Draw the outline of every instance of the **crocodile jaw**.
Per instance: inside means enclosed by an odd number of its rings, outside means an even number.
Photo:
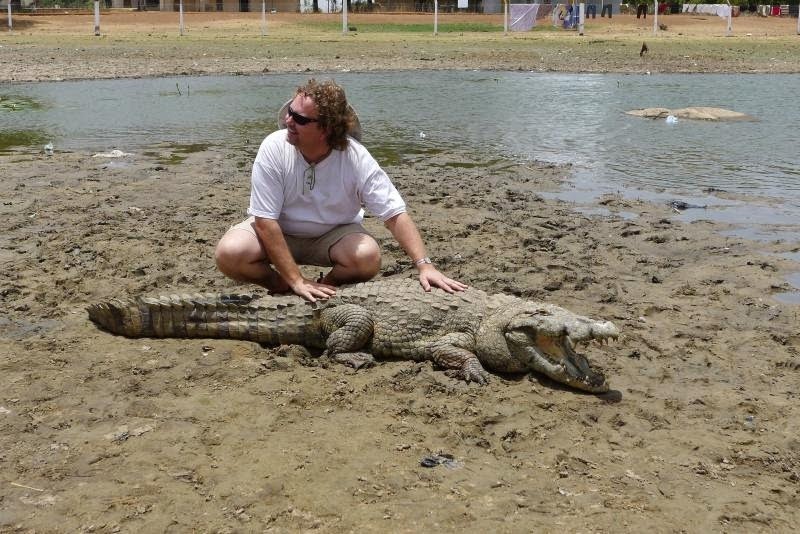
[[[598,370],[592,368],[585,356],[574,351],[570,346],[569,340],[564,339],[560,344],[560,357],[550,352],[541,351],[535,346],[527,346],[523,349],[527,355],[531,370],[544,374],[554,380],[577,389],[594,393],[604,393],[609,391],[610,387],[604,374]]]
[[[620,334],[611,322],[594,321],[574,315],[562,309],[553,307],[544,313],[519,317],[512,321],[505,334],[510,353],[526,369],[544,374],[554,380],[577,389],[594,393],[605,393],[611,389],[602,371],[592,368],[585,356],[575,351],[573,347],[577,343],[587,343],[592,340],[603,343],[610,339],[616,339]]]

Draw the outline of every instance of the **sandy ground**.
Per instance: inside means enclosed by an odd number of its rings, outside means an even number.
[[[771,295],[788,289],[783,277],[797,266],[775,253],[798,252],[797,243],[755,243],[719,235],[722,226],[703,221],[681,225],[670,207],[607,196],[600,202],[612,215],[589,218],[538,194],[564,186],[570,168],[520,164],[460,152],[407,154],[387,169],[411,206],[435,262],[446,272],[476,287],[554,303],[593,317],[613,320],[624,333],[618,342],[589,352],[623,397],[619,403],[562,388],[538,376],[496,377],[485,387],[459,383],[427,364],[388,362],[357,372],[338,366],[325,366],[299,346],[269,351],[251,343],[226,340],[129,340],[100,332],[87,320],[85,305],[115,296],[193,291],[249,291],[223,278],[213,266],[213,245],[230,222],[239,220],[248,202],[251,152],[212,147],[179,161],[166,146],[115,161],[84,153],[23,151],[0,155],[0,272],[0,532],[794,532],[799,518],[800,449],[797,388],[800,365],[797,307],[779,303]],[[407,260],[375,219],[367,219],[385,250],[383,276],[412,276]],[[455,466],[421,467],[420,459],[431,453],[452,454]],[[92,67],[78,63],[80,76],[93,75]],[[128,75],[144,67],[137,59]]]

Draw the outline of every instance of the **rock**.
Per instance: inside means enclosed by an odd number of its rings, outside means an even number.
[[[709,107],[688,107],[678,109],[656,108],[647,108],[628,111],[626,114],[645,118],[658,119],[664,119],[669,116],[672,116],[684,119],[698,120],[721,121],[747,120],[751,121],[756,119],[746,114],[721,108]]]

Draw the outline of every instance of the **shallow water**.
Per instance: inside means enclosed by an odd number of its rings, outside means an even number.
[[[800,241],[800,160],[796,132],[800,110],[788,97],[799,92],[799,75],[672,75],[566,74],[515,72],[438,72],[416,71],[399,73],[338,73],[333,76],[346,86],[350,100],[359,111],[365,132],[364,142],[386,163],[393,163],[408,153],[444,150],[454,145],[485,151],[488,156],[573,164],[573,185],[559,197],[581,205],[606,192],[664,202],[676,198],[709,207],[703,210],[688,210],[679,216],[684,220],[702,218],[737,224],[743,237],[774,239],[775,225],[781,225],[781,238]],[[23,97],[37,104],[15,111],[0,111],[3,131],[25,131],[29,140],[51,139],[57,150],[144,150],[157,144],[225,144],[254,152],[261,139],[275,127],[275,112],[307,75],[288,75],[187,77],[59,82],[0,85],[0,97]],[[645,107],[684,107],[694,105],[723,107],[752,115],[757,121],[716,123],[681,120],[676,124],[627,116],[624,111]],[[746,201],[725,200],[709,192],[709,188],[753,196]]]

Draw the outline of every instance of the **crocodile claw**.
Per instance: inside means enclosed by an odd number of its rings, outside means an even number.
[[[483,369],[478,370],[468,367],[460,369],[454,369],[446,370],[445,373],[448,377],[459,379],[469,383],[473,382],[479,385],[486,385],[489,381],[489,374]]]
[[[334,361],[341,364],[346,365],[354,369],[367,368],[375,365],[375,359],[371,354],[362,352],[356,352],[352,353],[340,353],[333,356]]]

